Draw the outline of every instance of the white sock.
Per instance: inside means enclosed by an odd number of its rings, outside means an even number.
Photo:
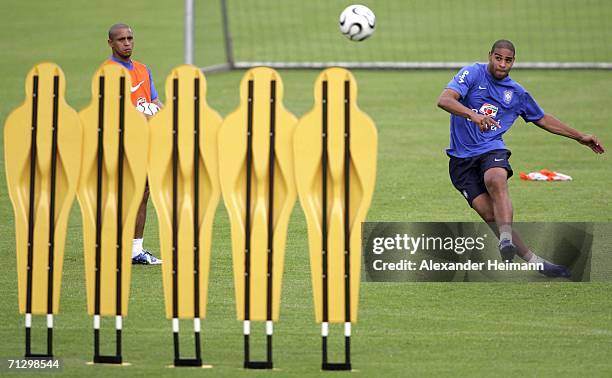
[[[501,232],[500,235],[499,239],[500,241],[505,240],[510,240],[508,241],[512,242],[512,233],[505,232]]]
[[[545,260],[538,256],[534,253],[532,253],[532,257],[527,260],[525,260],[529,263],[542,263],[542,264],[547,260]]]
[[[511,225],[500,225],[499,228],[500,235],[499,238],[500,241],[505,240],[509,240],[512,244],[512,230]]]
[[[141,239],[133,239],[133,245],[132,254],[132,258],[136,256],[141,253],[142,253],[143,249],[143,238],[139,238]]]

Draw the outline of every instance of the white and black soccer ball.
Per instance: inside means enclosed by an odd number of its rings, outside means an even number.
[[[136,108],[139,112],[143,113],[143,114],[151,116],[155,114],[159,111],[159,106],[153,103],[141,102],[143,103],[138,104]]]
[[[345,36],[353,41],[363,41],[372,35],[375,30],[375,15],[369,8],[363,5],[350,5],[341,12],[339,20],[339,26],[340,30]]]

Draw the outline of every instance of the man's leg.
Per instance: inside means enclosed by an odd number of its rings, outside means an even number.
[[[499,230],[497,224],[493,225],[496,221],[494,214],[494,207],[492,197],[487,193],[482,193],[472,201],[472,207],[490,227],[497,237],[499,238]],[[517,253],[524,261],[529,261],[533,254],[515,231],[512,231],[512,240],[517,249]]]
[[[507,168],[497,167],[488,168],[484,173],[484,183],[491,200],[495,222],[499,231],[500,251],[503,259],[507,261],[511,261],[517,252],[517,248],[513,242],[512,227],[513,214],[512,205],[507,185],[508,173]]]
[[[149,196],[149,188],[147,183],[144,193],[143,198],[137,213],[134,239],[143,239],[145,223],[146,223],[146,216],[147,204]]]
[[[512,207],[507,189],[508,172],[512,172],[507,160],[511,153],[506,150],[497,150],[476,157],[466,158],[458,158],[451,156],[449,162],[449,175],[454,186],[468,201],[473,208],[489,223],[496,221],[498,230],[495,230],[500,239],[500,251],[504,260],[512,260],[516,252],[516,247],[512,243]]]
[[[498,227],[501,235],[505,231],[504,227],[509,227],[509,231],[511,232],[513,217],[513,210],[507,184],[508,175],[505,168],[495,167],[485,171],[484,176],[484,182],[488,192],[493,210],[494,220]]]
[[[137,213],[136,218],[135,232],[134,236],[132,254],[132,263],[135,264],[154,265],[161,264],[162,261],[158,259],[149,252],[143,248],[143,243],[144,229],[146,221],[146,216],[147,204],[149,196],[149,187],[147,182],[143,196],[143,198]]]
[[[554,264],[538,256],[529,249],[517,233],[513,230],[512,232],[513,242],[516,247],[518,256],[525,261],[531,263],[542,263],[544,268],[539,272],[550,277],[570,277],[571,273],[570,270],[563,266]],[[499,231],[497,226],[495,223],[494,208],[493,201],[488,193],[482,193],[472,200],[472,207],[490,227],[495,234],[499,237]]]

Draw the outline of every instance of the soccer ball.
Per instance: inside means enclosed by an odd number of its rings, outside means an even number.
[[[153,103],[141,102],[143,103],[138,104],[136,108],[139,112],[143,113],[143,114],[151,116],[155,114],[159,111],[159,106]]]
[[[353,41],[362,41],[369,37],[374,33],[375,27],[375,15],[369,8],[363,5],[350,5],[341,12],[339,20],[339,27],[341,32],[348,38]]]

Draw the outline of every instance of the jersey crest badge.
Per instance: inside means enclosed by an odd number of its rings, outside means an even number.
[[[506,104],[510,104],[512,100],[513,96],[513,91],[509,90],[505,90],[503,94],[504,94],[504,101]]]

